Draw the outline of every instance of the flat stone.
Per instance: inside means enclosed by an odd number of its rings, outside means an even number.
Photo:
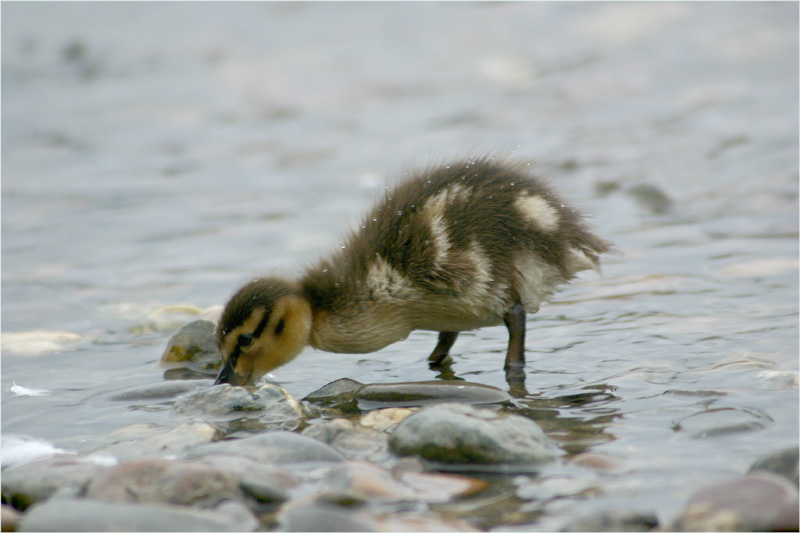
[[[240,429],[253,432],[269,429],[296,429],[310,414],[309,410],[287,391],[279,386],[267,383],[259,387],[237,387],[225,384],[205,388],[177,402],[174,407],[176,413],[186,416],[197,417],[228,429]]]
[[[109,467],[71,455],[57,455],[48,458],[16,466],[10,467],[2,471],[2,491],[4,499],[18,509],[25,510],[29,505],[48,498],[61,489],[70,488],[80,493],[97,476]]]
[[[118,401],[131,402],[142,401],[146,402],[172,399],[188,393],[195,391],[203,385],[195,381],[180,381],[174,380],[161,382],[134,387],[113,393],[107,398],[113,401]]]
[[[719,483],[703,488],[693,494],[686,510],[677,522],[676,529],[683,531],[718,531],[727,530],[750,531],[798,531],[798,489],[785,478],[769,472],[761,471],[755,473]]]
[[[361,388],[363,384],[348,378],[341,378],[326,385],[314,391],[306,396],[303,400],[308,402],[321,404],[326,406],[349,410],[355,408],[355,403],[354,396],[357,390]]]
[[[145,504],[112,503],[88,499],[55,498],[37,505],[23,515],[17,531],[139,531],[143,532],[158,531],[253,531],[259,522],[253,520],[252,515],[233,520],[229,513],[220,513],[176,506]]]
[[[391,407],[416,407],[432,405],[443,403],[457,403],[478,405],[483,404],[498,404],[510,401],[511,397],[505,392],[498,388],[482,384],[459,381],[425,381],[419,382],[377,384],[363,385],[355,394],[359,409],[367,410]]]
[[[111,502],[126,503],[142,502],[147,503],[162,503],[186,505],[196,504],[206,507],[214,506],[227,499],[242,499],[243,494],[239,486],[240,480],[238,476],[203,464],[157,459],[141,459],[127,462],[110,469],[99,475],[92,481],[87,492],[87,497]]]
[[[627,512],[623,511],[609,511],[581,518],[569,523],[562,531],[570,532],[591,531],[624,532],[645,532],[653,530],[659,526],[658,518],[652,513]]]
[[[536,471],[541,464],[555,460],[557,449],[535,422],[525,417],[461,404],[440,404],[420,410],[399,423],[389,439],[391,450],[401,456],[416,455],[432,463],[436,468],[445,469],[507,471]]]
[[[256,462],[267,465],[279,465],[283,467],[290,465],[316,465],[320,463],[334,463],[342,461],[344,457],[330,446],[310,437],[287,431],[271,431],[245,438],[225,440],[201,446],[188,453],[187,457],[201,457],[206,458],[212,455],[230,455],[248,458]]]

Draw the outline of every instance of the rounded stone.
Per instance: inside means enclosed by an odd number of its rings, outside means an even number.
[[[346,419],[337,418],[309,426],[301,434],[314,438],[332,446],[346,457],[352,459],[359,458],[364,459],[370,457],[387,449],[387,436],[381,432],[361,427]]]
[[[309,415],[309,410],[287,391],[276,385],[267,383],[257,388],[251,387],[237,387],[226,384],[213,386],[202,390],[177,402],[174,407],[175,412],[182,415],[196,417],[212,422],[252,421],[252,424],[231,424],[236,429],[243,429],[253,431],[278,428],[285,429],[296,429]]]
[[[85,460],[71,455],[58,455],[52,457],[8,468],[2,471],[2,492],[4,500],[10,503],[17,509],[24,510],[33,503],[49,498],[58,491],[65,488],[70,488],[80,492],[98,475],[109,467],[89,460]]]
[[[239,477],[207,465],[160,459],[144,459],[123,463],[97,476],[90,485],[87,492],[87,497],[112,502],[128,502],[163,503],[187,505],[197,504],[208,507],[216,505],[227,499],[241,499],[242,495],[239,485]]]
[[[310,437],[287,431],[272,431],[244,438],[225,440],[201,446],[191,451],[189,457],[205,457],[213,455],[230,455],[248,458],[261,464],[281,466],[340,462],[345,458],[330,446]]]
[[[170,339],[161,358],[161,363],[189,363],[201,370],[217,369],[221,367],[221,356],[216,345],[215,332],[216,326],[212,321],[200,319],[189,323],[180,328]]]
[[[555,458],[557,449],[535,422],[525,417],[461,404],[441,404],[422,409],[399,423],[389,439],[391,450],[399,455],[416,455],[432,463],[438,468],[448,469],[455,467],[464,470],[535,471],[540,464],[551,461]]]

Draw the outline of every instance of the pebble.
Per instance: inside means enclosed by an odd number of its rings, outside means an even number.
[[[271,431],[245,438],[225,440],[197,447],[186,455],[190,458],[202,457],[206,459],[213,455],[231,455],[248,458],[258,463],[266,465],[279,465],[287,468],[291,466],[315,466],[321,464],[337,463],[344,460],[343,456],[330,446],[310,437],[287,431]]]
[[[218,370],[221,366],[221,355],[217,347],[215,337],[216,323],[201,319],[189,323],[181,327],[169,340],[166,348],[161,357],[161,363],[167,364],[172,363],[184,363],[191,368],[201,371],[208,370]]]
[[[783,477],[769,472],[760,471],[748,475],[714,484],[701,489],[692,495],[686,510],[677,521],[675,529],[683,531],[797,531],[799,526],[798,521],[798,488]]]
[[[162,459],[143,459],[126,462],[108,470],[97,476],[88,487],[87,497],[100,500],[122,503],[164,503],[186,505],[198,504],[203,507],[212,507],[228,499],[242,499],[243,495],[239,485],[240,480],[237,475],[220,470],[208,465]]]
[[[376,524],[371,520],[360,516],[350,508],[312,500],[311,501],[293,502],[282,509],[277,518],[284,531],[319,532],[355,532],[376,531]]]
[[[60,490],[69,489],[78,492],[83,491],[96,476],[104,471],[109,467],[72,455],[59,455],[16,466],[10,467],[2,471],[2,493],[4,501],[12,504],[16,509],[24,510],[29,506],[39,501],[47,499]]]
[[[626,532],[641,532],[651,531],[657,528],[659,524],[658,518],[652,513],[646,513],[622,511],[609,511],[580,518],[569,523],[562,531],[572,532],[591,531]]]
[[[199,531],[254,531],[258,526],[258,521],[250,514],[234,516],[228,511],[218,512],[201,510],[178,506],[147,504],[112,503],[88,499],[55,498],[35,506],[22,516],[17,531]]]
[[[0,522],[3,532],[11,532],[16,531],[20,517],[20,513],[9,505],[3,504],[0,507]]]
[[[413,414],[398,424],[389,439],[391,450],[401,456],[416,455],[434,464],[436,468],[448,468],[457,467],[464,470],[513,471],[535,471],[540,464],[555,460],[557,449],[536,423],[525,417],[462,404],[441,404],[425,408]]]
[[[379,431],[386,431],[406,418],[416,411],[406,408],[387,408],[369,411],[367,414],[360,418],[359,423],[362,427],[373,429]]]
[[[323,405],[341,408],[354,402],[354,393],[364,385],[350,378],[342,378],[332,382],[309,394],[303,400],[314,403],[319,403]]]
[[[4,332],[2,336],[2,353],[5,355],[36,356],[70,350],[87,341],[87,338],[71,332],[55,331],[28,331],[26,332]]]
[[[153,424],[139,424],[122,428],[111,435],[115,442],[97,449],[92,454],[97,455],[110,455],[122,461],[138,458],[158,456],[176,456],[188,451],[199,445],[212,442],[219,436],[219,431],[208,423],[200,421],[189,421],[170,429],[161,428]]]
[[[134,387],[115,392],[107,397],[112,401],[137,402],[146,402],[162,400],[170,400],[191,392],[195,391],[202,386],[202,383],[190,380],[184,381],[173,380],[171,381],[166,381]]]
[[[410,472],[395,473],[368,462],[358,461],[349,461],[337,465],[329,470],[323,479],[320,492],[366,501],[402,501],[436,503],[446,502],[453,498],[473,494],[487,488],[487,482],[467,477],[448,474],[433,474]]]
[[[175,404],[174,411],[185,416],[197,417],[230,430],[242,429],[253,432],[279,428],[292,430],[298,428],[310,415],[309,410],[287,391],[279,386],[267,383],[257,388],[251,387],[237,387],[225,384],[208,387],[182,399]]]
[[[349,420],[342,418],[337,418],[308,426],[301,434],[314,438],[332,446],[344,456],[351,459],[355,458],[364,459],[374,456],[386,450],[388,446],[388,438],[385,433],[358,426]]]

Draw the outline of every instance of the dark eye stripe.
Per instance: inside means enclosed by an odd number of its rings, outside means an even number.
[[[270,317],[270,316],[266,314],[261,320],[256,328],[253,332],[253,337],[256,338],[260,337],[266,327]]]

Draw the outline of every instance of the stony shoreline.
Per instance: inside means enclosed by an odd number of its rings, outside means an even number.
[[[364,385],[347,379],[330,383],[300,400],[274,383],[256,387],[207,386],[207,382],[174,380],[131,389],[113,395],[108,401],[168,401],[181,423],[174,428],[131,427],[109,436],[105,444],[85,454],[60,454],[11,466],[2,471],[3,531],[257,531],[461,531],[534,529],[542,502],[594,490],[567,476],[541,474],[560,463],[601,472],[616,469],[615,459],[598,453],[567,454],[530,418],[519,413],[512,398],[501,389],[463,381]],[[657,510],[610,511],[591,516],[577,516],[560,528],[565,531],[748,530],[797,530],[797,448],[769,455],[740,477],[698,489],[679,518],[665,523]],[[196,366],[200,351],[188,350],[184,361]],[[190,328],[208,334],[207,326]]]

